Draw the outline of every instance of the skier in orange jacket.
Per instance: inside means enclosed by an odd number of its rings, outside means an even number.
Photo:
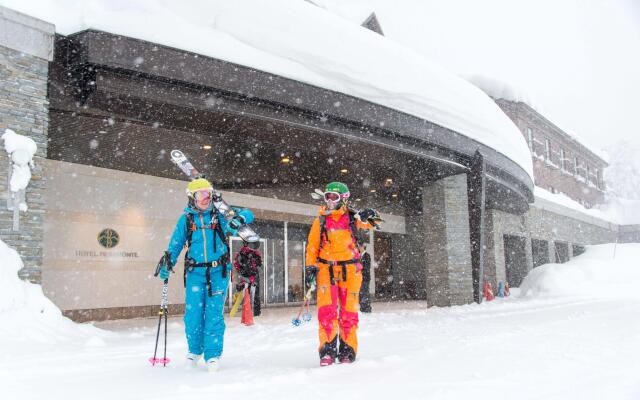
[[[307,289],[316,285],[320,343],[319,348],[320,366],[332,365],[337,358],[341,363],[350,363],[355,361],[357,350],[357,338],[356,333],[358,325],[359,295],[362,280],[360,256],[356,243],[356,233],[358,229],[373,229],[381,220],[379,214],[374,209],[364,209],[356,213],[348,208],[349,189],[345,184],[340,182],[331,182],[326,186],[324,194],[325,205],[320,207],[318,216],[314,221],[309,232],[306,253],[305,282]]]

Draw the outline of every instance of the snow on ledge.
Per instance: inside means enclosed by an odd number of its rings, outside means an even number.
[[[592,224],[599,225],[609,229],[611,224],[620,225],[640,225],[640,200],[634,200],[619,198],[611,195],[607,196],[605,203],[594,208],[588,209],[572,199],[563,194],[554,194],[540,187],[535,186],[534,191],[535,200],[534,207],[546,209],[545,202],[568,209],[575,213],[571,216]],[[548,211],[555,211],[551,209]]]
[[[387,38],[365,29],[312,4],[299,0],[260,1],[256,0],[213,0],[206,2],[136,1],[124,2],[108,0],[44,0],[38,1],[0,0],[1,4],[55,24],[59,33],[68,34],[91,28],[170,46],[243,65],[370,101],[430,121],[464,135],[496,150],[515,162],[533,179],[532,163],[526,142],[516,126],[485,93],[470,83],[434,64],[417,52]]]
[[[598,225],[603,223],[608,224],[619,224],[619,222],[609,214],[594,208],[588,209],[564,194],[554,194],[538,186],[535,186],[534,191],[535,201],[534,206],[542,209],[546,208],[543,203],[546,201],[561,206],[577,213],[573,216],[582,219],[588,218],[591,219],[595,218],[601,222],[590,220],[588,222]],[[543,199],[542,203],[539,199]]]

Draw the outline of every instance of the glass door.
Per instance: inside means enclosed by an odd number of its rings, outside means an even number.
[[[264,258],[268,260],[264,266],[265,271],[264,275],[265,299],[265,304],[276,304],[285,302],[285,283],[284,240],[280,239],[268,239],[266,244],[267,250],[267,254]]]
[[[287,267],[288,271],[287,276],[287,302],[302,302],[304,295],[304,271],[305,241],[288,240],[287,256],[288,260]]]

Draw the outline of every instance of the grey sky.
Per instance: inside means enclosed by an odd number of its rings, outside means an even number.
[[[313,0],[328,9],[354,21],[367,16],[370,11],[375,11],[387,36],[419,51],[432,60],[460,75],[478,74],[501,80],[525,90],[540,111],[562,128],[572,132],[594,146],[604,148],[621,139],[627,139],[640,150],[640,16],[640,0],[412,0]]]

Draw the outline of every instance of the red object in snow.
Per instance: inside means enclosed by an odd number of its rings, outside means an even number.
[[[487,282],[486,281],[484,285],[483,294],[484,297],[487,301],[491,301],[495,299],[495,296],[492,289],[491,283]]]
[[[241,318],[241,323],[247,326],[254,325],[253,317],[253,313],[251,305],[250,297],[249,292],[246,287],[244,290],[244,296],[242,313]]]
[[[510,295],[509,285],[506,281],[505,283],[504,292],[505,297],[506,297]]]

